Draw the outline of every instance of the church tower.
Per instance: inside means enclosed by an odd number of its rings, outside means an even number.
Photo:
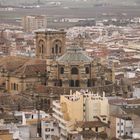
[[[65,51],[65,46],[66,36],[66,32],[65,32],[62,30],[51,30],[47,29],[42,31],[40,30],[39,29],[36,33],[36,57],[42,59],[50,60],[51,59],[55,59],[63,55]]]

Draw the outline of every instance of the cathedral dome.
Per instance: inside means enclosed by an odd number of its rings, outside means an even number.
[[[60,63],[80,63],[81,62],[86,63],[90,63],[94,60],[92,58],[87,55],[83,48],[80,47],[76,45],[70,45],[72,46],[68,47],[66,53],[57,59],[57,62]]]

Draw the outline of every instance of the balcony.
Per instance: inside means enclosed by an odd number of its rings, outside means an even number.
[[[61,111],[55,108],[53,108],[53,111],[57,114],[61,115],[62,117],[63,113]]]
[[[55,106],[57,108],[61,108],[60,104],[61,103],[57,101],[53,101],[53,106]]]
[[[58,115],[54,113],[53,112],[53,117],[57,119],[59,121],[65,124],[67,123],[63,118]]]
[[[59,123],[59,127],[64,130],[67,130],[67,127],[61,123]]]
[[[67,131],[61,129],[61,132],[60,132],[62,136],[68,137],[67,136]]]

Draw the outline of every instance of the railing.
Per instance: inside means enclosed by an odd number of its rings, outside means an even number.
[[[64,114],[58,110],[54,108],[53,107],[53,111],[62,116]]]
[[[61,108],[60,103],[57,103],[57,101],[53,101],[53,106],[55,106],[57,108]]]
[[[53,112],[53,117],[57,119],[59,121],[65,124],[67,123],[63,118],[58,115],[54,113]]]

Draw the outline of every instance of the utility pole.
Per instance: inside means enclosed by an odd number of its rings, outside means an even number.
[[[37,124],[37,137],[41,137],[41,126],[40,113],[40,104],[39,95],[37,93],[36,98],[37,99],[36,102],[37,106],[36,107],[38,113]]]

